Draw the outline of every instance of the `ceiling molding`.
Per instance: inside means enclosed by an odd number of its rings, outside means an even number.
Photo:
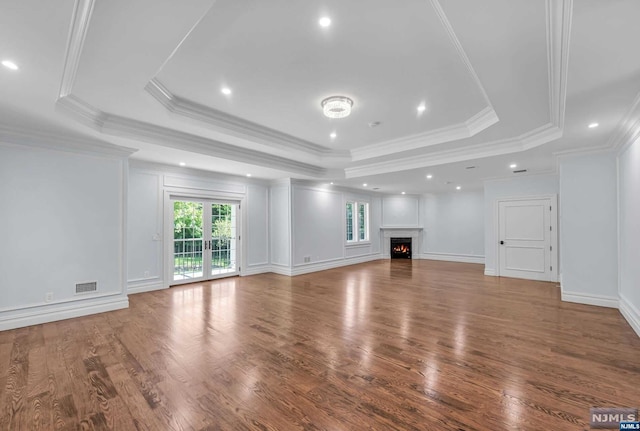
[[[84,44],[92,14],[95,0],[76,0],[74,6],[70,28],[68,37],[66,55],[59,93],[59,98],[63,98],[71,94],[72,88],[74,84]]]
[[[624,151],[627,147],[640,138],[640,93],[638,93],[623,119],[618,124],[615,131],[611,136],[607,143],[607,146],[616,150],[620,153]]]
[[[550,123],[512,139],[507,139],[451,149],[440,150],[425,154],[362,165],[345,169],[345,178],[351,178],[388,173],[463,161],[508,154],[527,150],[559,138],[562,134],[561,130],[553,124]]]
[[[272,148],[275,146],[280,149],[288,152],[295,151],[321,159],[328,156],[334,158],[343,158],[345,162],[349,160],[349,152],[334,150],[309,142],[258,124],[188,100],[171,93],[157,78],[153,78],[144,88],[150,94],[167,109],[174,114],[208,124],[218,131],[249,140]]]
[[[465,122],[419,134],[386,141],[357,149],[351,151],[352,156],[352,160],[357,161],[364,160],[427,147],[470,137],[491,126],[499,121],[497,115],[490,105]]]
[[[82,138],[61,134],[30,129],[28,130],[4,125],[0,125],[0,143],[46,149],[90,155],[96,155],[120,158],[127,158],[138,150],[112,144],[107,142],[95,139],[82,137]]]
[[[561,129],[564,127],[568,73],[569,48],[573,10],[573,0],[546,0],[547,26],[547,45],[548,67],[550,121]]]
[[[468,57],[455,33],[438,0],[431,0],[431,4],[455,48],[460,58],[466,67],[472,79],[480,90],[486,103],[489,107],[493,107],[488,96]]]
[[[80,122],[104,134],[137,140],[175,149],[192,152],[225,159],[262,166],[314,177],[324,177],[327,172],[325,168],[257,151],[239,147],[218,141],[148,123],[103,112],[74,96],[68,96],[58,100],[57,104]]]

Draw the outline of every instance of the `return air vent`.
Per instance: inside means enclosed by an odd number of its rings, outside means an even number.
[[[513,171],[514,175],[516,173],[523,173],[527,172],[527,169],[523,169],[519,170],[515,170]]]
[[[86,283],[80,283],[76,284],[76,293],[84,293],[97,291],[97,282],[88,282]]]

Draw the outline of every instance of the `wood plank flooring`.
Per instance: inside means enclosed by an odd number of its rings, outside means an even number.
[[[0,430],[544,430],[588,430],[589,407],[640,407],[640,340],[616,310],[561,302],[559,288],[555,284],[483,276],[481,265],[428,261],[379,261],[290,278],[272,274],[226,279],[130,296],[130,309],[8,331],[0,332]]]

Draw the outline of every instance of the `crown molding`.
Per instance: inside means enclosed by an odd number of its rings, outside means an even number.
[[[482,94],[486,104],[493,110],[491,102],[483,86],[462,46],[438,0],[431,0],[431,3],[441,23],[446,31],[460,58],[474,82],[477,86]]]
[[[315,177],[322,177],[326,175],[326,169],[321,167],[232,145],[153,124],[103,112],[75,96],[68,96],[58,100],[57,104],[82,123],[104,134],[138,140],[166,147],[257,165]]]
[[[547,45],[548,67],[550,121],[556,126],[562,129],[564,125],[565,117],[570,38],[573,12],[573,0],[546,0],[547,28]]]
[[[72,89],[76,76],[83,48],[94,6],[95,0],[76,0],[74,6],[70,28],[68,37],[66,55],[59,93],[59,98],[63,98],[71,94]]]
[[[317,159],[323,159],[324,157],[339,158],[349,161],[349,152],[330,149],[295,137],[261,125],[185,99],[171,93],[157,78],[152,78],[144,89],[164,106],[171,113],[210,125],[216,130],[237,137],[247,139],[260,144],[287,152],[295,151]]]
[[[640,138],[640,91],[636,96],[632,104],[623,118],[617,125],[616,129],[607,142],[607,146],[616,150],[620,153],[624,151],[627,147]]]
[[[353,161],[357,161],[380,157],[406,151],[418,149],[453,141],[468,138],[483,130],[499,121],[498,116],[490,105],[466,121],[455,125],[442,128],[423,133],[382,142],[357,149],[351,151]]]
[[[563,134],[561,129],[549,123],[512,139],[507,139],[451,149],[436,151],[425,154],[362,165],[345,169],[345,178],[351,178],[381,174],[457,162],[501,155],[524,151],[559,138]]]
[[[29,129],[29,130],[0,124],[0,143],[23,146],[83,154],[88,155],[95,155],[119,158],[127,158],[137,150],[112,144],[99,140],[91,138],[81,138],[67,135],[38,130]]]

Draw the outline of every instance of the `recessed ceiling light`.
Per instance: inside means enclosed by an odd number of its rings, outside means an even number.
[[[424,112],[426,110],[426,106],[424,104],[420,104],[417,108],[417,111],[420,113]]]
[[[330,182],[331,185],[334,185],[334,182]]]
[[[367,183],[363,183],[363,187],[367,187]]]
[[[400,193],[403,195],[407,194],[403,191],[403,192]]]
[[[595,128],[599,126],[599,123],[594,122],[594,123],[589,124],[588,127],[589,128]]]
[[[331,24],[331,19],[328,17],[322,17],[319,21],[319,25],[324,28],[329,27]]]
[[[429,174],[427,175],[426,176],[427,179],[432,179],[433,177],[433,175]]]
[[[251,177],[253,175],[251,173],[247,173],[246,175],[247,177]]]
[[[461,186],[456,186],[456,190],[461,190]]]
[[[184,162],[180,162],[179,165],[182,166],[186,166],[186,163]]]
[[[221,90],[221,92],[225,95],[231,95],[232,92],[230,88],[226,87],[223,87]]]
[[[9,60],[3,60],[2,63],[3,66],[9,69],[14,70],[18,70],[18,66],[13,62]]]
[[[332,139],[335,139],[337,136],[338,135],[334,132],[333,131],[330,135],[331,140]]]
[[[513,163],[515,164],[511,164],[508,166],[512,169],[513,169],[517,168],[517,164]]]

